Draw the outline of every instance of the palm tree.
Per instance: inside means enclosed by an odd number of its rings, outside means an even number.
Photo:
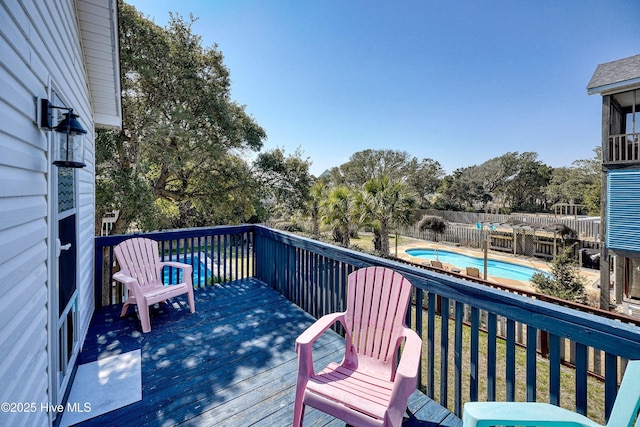
[[[356,204],[356,200],[352,191],[346,186],[338,186],[333,188],[326,199],[320,205],[321,216],[322,222],[332,227],[334,240],[340,243],[346,247],[350,245],[350,236],[357,228],[359,224]]]
[[[377,241],[376,248],[384,255],[389,255],[389,233],[392,228],[412,223],[415,219],[414,215],[418,197],[404,182],[393,180],[384,175],[370,180],[365,184],[361,203],[362,217],[363,222],[368,222],[373,226]]]
[[[307,206],[307,210],[310,216],[312,224],[312,236],[317,238],[320,234],[321,204],[325,196],[325,185],[322,181],[318,181],[311,186],[309,193],[309,197]]]

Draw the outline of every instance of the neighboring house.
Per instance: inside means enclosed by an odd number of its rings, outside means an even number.
[[[0,354],[0,401],[15,405],[0,410],[0,426],[47,426],[54,421],[57,412],[45,409],[61,402],[94,309],[93,283],[95,172],[95,127],[121,128],[119,61],[116,0],[0,0]],[[85,141],[81,161],[87,164],[85,168],[54,167],[54,145],[64,134],[42,128],[39,99],[46,99],[56,106],[72,108],[86,134],[79,136]],[[62,118],[66,109],[52,109],[54,127]]]
[[[588,94],[602,94],[602,154],[603,160],[602,189],[602,206],[601,211],[603,230],[602,237],[604,245],[601,258],[601,306],[608,308],[611,282],[615,283],[615,303],[621,303],[624,297],[640,298],[640,154],[639,150],[640,130],[640,54],[632,57],[598,65],[587,87]],[[613,259],[613,269],[610,265],[609,259]]]

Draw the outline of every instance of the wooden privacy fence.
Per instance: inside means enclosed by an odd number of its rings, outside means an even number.
[[[451,223],[474,226],[479,222],[505,223],[516,220],[537,227],[549,226],[555,224],[563,224],[576,231],[581,239],[586,240],[595,241],[599,240],[600,219],[595,217],[585,218],[578,218],[556,217],[549,215],[517,214],[517,213],[508,215],[502,214],[479,213],[471,212],[428,210],[424,210],[419,213],[422,215],[432,215],[440,217]]]
[[[437,241],[475,248],[482,248],[484,240],[488,238],[490,249],[510,254],[536,257],[544,259],[551,259],[559,248],[563,246],[563,240],[558,237],[554,238],[552,233],[535,230],[523,229],[506,230],[502,228],[494,230],[478,229],[476,225],[470,225],[449,223],[444,233],[436,233],[430,230],[419,231],[418,225],[406,226],[399,229],[398,233],[405,236],[431,241]],[[587,240],[578,240],[574,250],[576,256],[581,249],[598,249],[601,243]]]

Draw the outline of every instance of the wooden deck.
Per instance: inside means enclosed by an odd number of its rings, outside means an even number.
[[[196,290],[196,314],[190,314],[184,298],[175,298],[170,306],[164,304],[151,310],[151,333],[142,334],[134,309],[130,308],[128,317],[119,318],[119,305],[99,309],[95,314],[79,360],[80,365],[100,358],[139,349],[142,355],[142,400],[138,402],[84,422],[86,426],[108,426],[112,425],[159,426],[181,425],[188,426],[286,426],[291,424],[297,365],[294,340],[315,319],[254,278]],[[461,426],[461,420],[417,391],[410,399],[409,407],[412,417],[405,416],[404,426]],[[342,358],[343,339],[333,332],[323,335],[313,348],[317,366]],[[345,426],[342,422],[318,411],[307,408],[304,426]]]

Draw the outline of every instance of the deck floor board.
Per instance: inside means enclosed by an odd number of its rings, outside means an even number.
[[[96,310],[79,359],[80,364],[137,349],[142,353],[142,400],[135,403],[84,422],[83,426],[127,425],[146,426],[285,426],[291,424],[297,369],[297,358],[294,348],[295,338],[315,321],[312,317],[257,280],[246,279],[196,290],[196,313],[191,314],[184,298],[175,298],[151,309],[151,332],[143,335],[133,307],[123,319],[119,317],[120,307],[108,307]],[[417,391],[410,399],[409,410],[415,415],[405,420],[406,426],[460,426],[461,420]],[[323,335],[314,345],[314,359],[319,367],[341,359],[344,349],[343,338],[332,332]],[[305,415],[305,426],[345,426],[341,421],[309,407]]]

